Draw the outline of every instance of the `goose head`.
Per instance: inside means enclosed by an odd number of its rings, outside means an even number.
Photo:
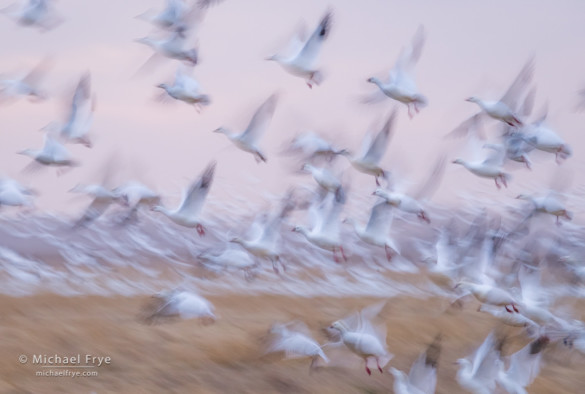
[[[331,324],[330,329],[334,329],[339,331],[342,334],[348,331],[347,327],[345,325],[342,321],[337,321]]]
[[[453,160],[452,163],[457,164],[465,165],[463,164],[465,164],[464,160],[458,158],[458,159]]]
[[[466,98],[465,101],[475,103],[479,103],[481,100],[478,98],[474,96],[473,96]]]
[[[282,56],[278,54],[274,54],[274,55],[269,56],[265,58],[265,60],[270,61],[282,62],[283,61],[283,57]]]
[[[218,133],[226,134],[226,136],[229,132],[229,130],[223,127],[220,127],[214,130],[213,131],[213,132]]]
[[[38,155],[38,151],[31,149],[25,149],[25,150],[18,152],[18,154],[28,156],[32,158],[34,158]]]
[[[198,63],[198,51],[195,47],[183,53],[182,58],[186,61],[190,63],[194,66]]]

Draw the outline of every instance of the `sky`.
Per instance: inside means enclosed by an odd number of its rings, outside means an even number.
[[[552,156],[538,155],[533,171],[514,168],[509,189],[498,192],[491,181],[474,177],[459,166],[448,164],[445,177],[435,200],[456,205],[470,194],[508,203],[519,193],[545,190],[559,174],[566,173],[573,179],[569,189],[582,196],[585,185],[582,126],[585,113],[574,112],[578,91],[585,87],[585,59],[582,48],[585,37],[585,4],[581,1],[437,1],[342,0],[336,1],[226,0],[209,9],[197,36],[201,59],[193,73],[213,102],[200,113],[183,103],[162,104],[154,99],[161,92],[155,85],[171,81],[179,62],[163,59],[152,72],[136,74],[152,51],[134,40],[154,32],[151,25],[134,17],[149,9],[161,10],[163,1],[130,0],[118,2],[59,0],[54,6],[65,22],[47,33],[20,26],[6,17],[0,18],[1,53],[0,74],[28,70],[49,55],[53,65],[42,84],[52,98],[39,104],[23,100],[0,108],[0,174],[12,177],[40,191],[37,206],[41,209],[69,212],[85,204],[66,192],[78,183],[100,182],[106,164],[115,157],[114,185],[135,178],[163,193],[170,205],[179,200],[181,189],[199,174],[210,160],[218,160],[216,179],[210,196],[237,201],[260,201],[268,194],[282,194],[290,182],[310,182],[292,173],[299,165],[279,156],[279,150],[301,130],[315,130],[353,151],[359,150],[362,137],[389,114],[395,104],[390,100],[375,106],[361,104],[359,98],[375,89],[365,81],[373,75],[384,77],[422,23],[428,36],[415,72],[418,87],[430,104],[410,121],[405,106],[400,106],[395,132],[382,163],[415,186],[423,180],[441,153],[450,159],[466,155],[461,142],[447,141],[442,137],[478,109],[463,99],[472,95],[496,99],[504,93],[530,55],[536,58],[537,109],[548,102],[550,125],[572,146],[574,155],[560,167]],[[52,168],[30,174],[21,172],[31,160],[15,152],[43,146],[41,128],[63,116],[64,108],[80,75],[89,69],[97,102],[94,117],[94,148],[67,145],[82,165],[59,177]],[[310,90],[302,80],[263,59],[281,49],[302,24],[311,32],[328,8],[334,10],[333,26],[319,59],[325,76],[323,84]],[[257,164],[252,155],[236,150],[224,136],[211,132],[221,126],[243,131],[257,106],[276,91],[280,98],[271,126],[261,142],[269,162]],[[372,178],[358,173],[343,162],[354,193],[370,194],[375,186]],[[13,2],[1,1],[0,8]]]

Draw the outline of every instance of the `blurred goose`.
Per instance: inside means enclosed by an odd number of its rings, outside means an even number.
[[[563,203],[551,192],[547,196],[541,197],[537,197],[526,194],[519,194],[516,198],[528,201],[532,203],[533,209],[531,215],[535,213],[543,213],[551,215],[556,217],[557,224],[560,224],[560,217],[564,218],[571,221],[573,216],[571,212],[567,210]]]
[[[346,201],[345,193],[341,192],[334,194],[330,194],[322,201],[313,205],[311,209],[313,216],[314,225],[311,230],[303,226],[295,226],[292,231],[301,233],[309,242],[318,247],[333,252],[333,257],[335,262],[340,262],[337,253],[340,252],[343,259],[347,260],[340,238],[339,231],[339,216]]]
[[[498,306],[505,306],[506,311],[510,313],[519,311],[516,306],[521,303],[508,292],[498,287],[483,283],[481,284],[464,281],[460,281],[454,288],[459,288],[470,293],[479,301],[486,304]]]
[[[262,153],[257,145],[260,139],[265,132],[269,125],[276,107],[277,101],[277,95],[273,94],[257,109],[247,127],[242,133],[238,134],[231,133],[228,129],[221,127],[213,131],[224,134],[239,148],[254,155],[257,162],[262,161],[266,162],[266,156]]]
[[[287,152],[297,152],[303,155],[306,161],[311,160],[322,156],[327,158],[330,160],[336,155],[340,154],[345,151],[342,149],[337,149],[330,143],[317,134],[309,131],[298,135],[293,140],[287,150]]]
[[[125,224],[129,222],[137,219],[138,210],[144,205],[152,207],[160,203],[160,195],[142,183],[135,181],[131,181],[114,189],[113,192],[121,197],[125,201],[125,205],[129,206],[129,209],[126,215],[122,219],[121,224]]]
[[[316,65],[322,45],[328,36],[331,28],[332,12],[328,11],[322,19],[315,30],[306,42],[302,43],[302,39],[296,38],[294,44],[296,50],[292,56],[288,57],[277,54],[267,58],[267,60],[275,61],[281,65],[285,70],[293,75],[301,77],[305,79],[308,86],[312,88],[314,84],[318,85],[322,82],[323,78],[322,72],[316,68]]]
[[[441,350],[441,336],[438,335],[423,354],[420,355],[412,366],[408,375],[392,367],[389,370],[394,377],[394,394],[434,394],[437,381],[437,365]]]
[[[420,219],[430,224],[430,220],[427,213],[420,201],[422,199],[429,199],[436,190],[443,176],[445,167],[445,158],[441,157],[435,164],[429,177],[425,183],[413,194],[414,198],[406,194],[401,193],[380,188],[376,189],[373,194],[383,199],[389,204],[405,212],[415,214]]]
[[[479,177],[494,179],[497,188],[501,189],[500,181],[507,188],[507,182],[510,178],[510,175],[504,172],[503,165],[505,157],[505,151],[502,147],[493,145],[488,145],[484,147],[494,150],[484,161],[470,162],[461,159],[457,159],[452,162],[455,164],[460,164],[466,168],[470,172]]]
[[[32,205],[32,197],[35,193],[31,188],[26,187],[15,180],[10,178],[0,178],[0,207],[5,206],[28,206]]]
[[[558,134],[547,126],[545,122],[547,116],[546,112],[540,119],[530,125],[524,130],[523,139],[535,149],[546,152],[555,154],[555,159],[558,164],[572,155],[572,149]]]
[[[512,84],[499,101],[485,101],[477,97],[470,97],[465,101],[476,103],[482,110],[463,122],[454,130],[448,135],[453,136],[458,136],[465,135],[471,127],[477,125],[486,115],[514,127],[521,127],[523,123],[516,111],[518,101],[532,80],[534,72],[534,58],[531,57],[524,66]]]
[[[253,276],[252,270],[259,265],[254,261],[246,251],[233,247],[229,247],[231,246],[223,247],[221,252],[216,252],[206,251],[198,255],[197,257],[205,268],[209,269],[216,272],[222,270],[232,269],[243,270],[246,279],[251,280]]]
[[[373,175],[378,186],[380,186],[379,177],[387,178],[387,173],[380,167],[379,163],[387,149],[388,143],[390,139],[393,125],[397,111],[393,110],[390,116],[383,127],[373,139],[371,135],[366,136],[362,143],[362,153],[358,156],[352,156],[347,150],[340,153],[346,157],[355,169],[366,174]]]
[[[73,160],[71,155],[64,145],[59,142],[47,133],[44,134],[44,147],[40,150],[27,149],[18,153],[30,157],[37,163],[48,166],[54,166],[65,167],[78,166],[77,162]]]
[[[48,125],[46,129],[59,133],[60,137],[66,142],[82,144],[87,147],[91,147],[92,143],[89,136],[93,119],[93,114],[95,107],[95,98],[91,94],[90,75],[88,71],[82,75],[77,85],[70,105],[69,112],[65,123],[61,125],[55,122]]]
[[[456,377],[458,383],[466,390],[475,394],[490,394],[494,392],[496,387],[496,379],[501,368],[501,364],[499,352],[496,348],[497,347],[495,335],[492,331],[484,341],[480,347],[476,350],[472,361],[466,358],[457,360],[459,367]]]
[[[47,59],[40,63],[26,75],[17,79],[4,79],[0,80],[0,100],[2,102],[24,96],[29,98],[33,101],[40,101],[47,98],[45,93],[38,86],[47,71],[48,65]]]
[[[178,28],[188,28],[192,30],[203,20],[205,10],[209,6],[221,0],[199,0],[195,2],[190,6],[183,0],[166,0],[166,7],[156,15],[150,9],[136,17],[151,23],[160,28],[170,30]]]
[[[174,210],[170,210],[160,205],[154,206],[151,210],[162,213],[175,223],[182,226],[191,228],[195,227],[200,236],[205,235],[205,231],[202,225],[199,217],[213,180],[216,164],[214,161],[208,165],[199,179],[191,184],[189,188],[184,194],[183,199],[179,206]]]
[[[386,344],[386,337],[385,326],[380,326],[376,329],[372,324],[370,320],[373,316],[369,316],[368,307],[365,311],[361,311],[357,316],[349,319],[338,320],[331,325],[330,329],[338,331],[341,337],[341,340],[346,347],[364,360],[366,372],[371,376],[371,371],[368,366],[368,359],[375,358],[378,370],[383,374],[383,367],[392,359],[393,355],[388,352]],[[374,310],[380,311],[384,304],[380,304],[375,306]]]
[[[165,83],[159,84],[157,87],[165,90],[166,94],[176,100],[184,102],[188,104],[193,104],[197,110],[200,110],[201,106],[209,105],[211,101],[209,96],[201,92],[200,84],[192,77],[188,76],[181,68],[178,67],[173,84],[169,85]]]
[[[214,313],[214,306],[206,299],[196,293],[183,290],[173,290],[168,292],[164,292],[155,296],[158,300],[158,304],[147,318],[149,320],[155,320],[156,318],[177,316],[183,319],[201,319],[207,323],[211,323],[215,321],[216,317]]]
[[[22,26],[33,26],[45,31],[51,30],[60,24],[62,20],[55,12],[53,9],[53,0],[26,0],[22,2],[20,6],[16,3],[2,10],[6,14]]]
[[[391,261],[394,254],[399,254],[400,250],[392,239],[387,236],[392,222],[392,206],[384,201],[374,205],[371,210],[370,217],[366,226],[364,227],[359,226],[353,219],[346,219],[344,222],[351,224],[359,238],[363,241],[369,244],[380,247],[384,247],[388,261]]]
[[[185,49],[186,35],[186,30],[183,26],[175,29],[173,33],[166,39],[155,39],[150,37],[146,37],[135,40],[152,48],[156,53],[149,59],[145,65],[151,62],[151,60],[155,59],[157,54],[172,59],[183,61],[193,66],[198,63],[198,50],[195,48]]]
[[[294,204],[292,198],[292,194],[290,191],[282,202],[281,207],[277,214],[268,220],[261,230],[257,227],[257,234],[249,240],[245,240],[239,237],[234,237],[229,241],[238,244],[251,254],[257,257],[268,259],[271,261],[275,273],[280,273],[277,264],[279,262],[284,271],[286,269],[280,258],[280,253],[278,243],[277,243],[280,231],[280,226],[282,222],[294,208]]]
[[[538,324],[533,321],[520,313],[509,313],[498,307],[493,306],[485,304],[481,304],[478,311],[483,312],[490,314],[496,318],[501,322],[507,325],[514,327],[524,327],[537,328]]]
[[[540,372],[541,363],[543,351],[547,346],[550,341],[547,336],[541,336],[517,352],[511,355],[508,359],[509,365],[507,369],[500,369],[497,379],[498,384],[502,386],[508,393],[519,394],[527,394],[526,388],[533,382]]]
[[[113,191],[108,189],[101,185],[96,184],[88,185],[79,184],[69,191],[73,193],[80,193],[85,194],[93,198],[92,202],[86,209],[83,215],[76,223],[76,227],[85,225],[100,217],[108,208],[113,203],[126,204],[126,201],[118,194]]]
[[[407,106],[410,119],[414,116],[413,109],[417,114],[421,108],[427,105],[427,99],[423,95],[419,93],[413,78],[411,75],[414,67],[420,57],[425,40],[425,34],[423,26],[420,25],[413,39],[411,46],[403,49],[395,66],[390,72],[388,81],[385,83],[376,77],[371,77],[367,81],[376,85],[384,95],[405,104]],[[366,102],[378,101],[374,95],[373,97],[366,99]]]
[[[286,358],[301,358],[308,357],[312,359],[310,367],[311,369],[315,367],[320,357],[326,364],[330,361],[323,351],[321,345],[311,338],[307,326],[300,322],[292,322],[287,324],[275,324],[271,327],[270,332],[274,337],[268,349],[268,353],[277,352],[284,352]]]
[[[341,182],[331,171],[326,168],[320,168],[313,165],[309,163],[305,163],[302,168],[303,171],[310,173],[321,189],[325,193],[342,193],[342,187]],[[323,193],[320,194],[324,197]]]

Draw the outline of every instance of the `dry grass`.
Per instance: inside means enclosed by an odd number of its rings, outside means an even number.
[[[280,296],[240,296],[210,297],[220,317],[214,325],[203,325],[196,321],[171,321],[155,325],[144,324],[139,313],[148,301],[148,297],[125,298],[87,297],[66,298],[50,294],[24,298],[1,297],[0,340],[2,351],[0,366],[3,376],[0,386],[1,393],[123,392],[130,393],[192,392],[192,393],[382,393],[392,392],[393,379],[389,373],[367,375],[360,359],[338,350],[331,353],[332,363],[313,372],[309,371],[310,360],[282,360],[276,356],[263,356],[263,341],[270,325],[276,321],[286,322],[295,319],[305,321],[318,341],[325,342],[322,329],[333,321],[377,300],[361,298],[295,298]],[[475,305],[468,305],[462,310],[449,309],[445,302],[439,299],[425,300],[398,298],[389,300],[381,315],[388,329],[387,344],[394,357],[390,365],[406,370],[439,332],[443,332],[443,349],[439,362],[438,393],[462,393],[455,379],[456,367],[453,363],[456,359],[468,355],[498,323],[489,316],[475,311]],[[585,380],[583,359],[565,350],[547,349],[546,363],[538,379],[528,390],[532,393],[582,393]],[[112,357],[111,364],[94,368],[100,375],[93,377],[37,377],[34,372],[42,369],[30,362],[33,354],[73,355],[78,353]],[[528,343],[527,339],[521,337],[505,348],[506,354]],[[17,361],[20,354],[29,355],[29,362],[23,366]],[[520,333],[520,329],[509,329],[510,335]]]

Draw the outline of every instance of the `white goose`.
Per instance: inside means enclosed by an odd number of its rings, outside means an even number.
[[[113,203],[127,204],[125,199],[121,196],[113,191],[108,189],[101,185],[96,184],[88,185],[79,184],[69,191],[73,193],[82,193],[91,196],[93,199],[89,206],[85,210],[84,214],[76,223],[76,227],[85,225],[100,217],[108,208]]]
[[[70,105],[69,114],[65,123],[61,125],[54,123],[47,126],[48,129],[57,131],[62,139],[67,142],[82,144],[87,147],[91,147],[92,143],[89,134],[91,130],[91,126],[93,119],[93,113],[95,109],[95,98],[91,94],[90,75],[87,71],[80,79],[77,85]]]
[[[172,85],[165,84],[164,82],[156,86],[165,90],[166,94],[176,100],[195,105],[195,107],[199,112],[201,106],[205,106],[211,103],[210,97],[206,94],[202,93],[200,84],[192,77],[188,75],[179,67],[176,72],[175,79]]]
[[[410,119],[414,116],[412,110],[418,113],[421,107],[427,106],[427,99],[423,95],[419,93],[411,73],[421,54],[425,39],[424,26],[420,26],[414,36],[411,46],[403,49],[395,66],[390,72],[388,82],[385,83],[376,77],[370,77],[367,81],[376,85],[384,95],[392,99],[399,101],[407,106]],[[373,96],[370,98],[366,98],[366,102],[377,101],[377,97]]]
[[[293,322],[285,324],[275,324],[271,327],[270,332],[274,337],[267,351],[268,353],[277,352],[284,352],[286,358],[301,358],[308,357],[312,359],[310,366],[311,369],[315,367],[320,357],[324,362],[329,363],[329,359],[322,350],[322,346],[313,339],[310,335],[307,326],[300,322]]]
[[[325,168],[320,168],[313,165],[309,163],[305,163],[302,168],[303,171],[310,173],[319,186],[321,190],[325,193],[338,193],[342,191],[342,186],[341,182],[329,169]],[[324,193],[320,193],[323,197],[324,197]]]
[[[520,304],[518,300],[508,292],[498,287],[483,283],[481,284],[464,281],[460,281],[454,288],[459,288],[470,293],[479,301],[486,304],[498,306],[504,306],[507,312],[512,313],[513,311],[517,313],[520,312],[516,306]]]
[[[557,224],[560,224],[560,219],[561,217],[568,220],[572,220],[573,215],[558,198],[555,197],[555,193],[550,192],[547,196],[541,197],[537,197],[526,194],[521,194],[516,197],[518,199],[522,199],[531,202],[533,206],[533,210],[531,214],[532,216],[535,213],[543,213],[551,215],[556,217]]]
[[[294,208],[294,204],[292,200],[292,195],[290,192],[283,200],[282,205],[278,213],[268,220],[262,229],[250,240],[245,240],[239,237],[232,238],[229,242],[237,243],[249,253],[257,257],[267,259],[271,261],[275,273],[279,274],[279,270],[277,265],[279,262],[283,270],[287,270],[280,258],[280,252],[278,243],[280,228],[282,222]]]
[[[454,130],[449,135],[454,136],[465,135],[470,127],[478,124],[485,115],[514,127],[519,127],[524,124],[516,112],[517,102],[527,86],[531,83],[534,71],[534,59],[531,57],[524,66],[510,87],[500,100],[496,101],[485,101],[477,97],[469,97],[465,101],[475,103],[481,108],[481,112],[469,118],[463,122]]]
[[[394,394],[435,394],[437,378],[437,365],[441,350],[441,337],[439,334],[429,346],[425,353],[421,354],[413,364],[410,369],[408,376],[403,372],[392,367],[388,370],[394,375]]]
[[[378,188],[372,194],[380,197],[393,206],[405,212],[414,214],[420,219],[430,224],[430,220],[426,211],[421,203],[421,199],[429,199],[435,191],[442,179],[445,167],[445,158],[441,157],[435,164],[431,173],[428,179],[414,194],[414,198],[406,194],[394,191]]]
[[[338,320],[331,325],[330,329],[338,331],[341,337],[341,340],[346,347],[364,360],[366,372],[371,376],[371,371],[368,366],[368,359],[373,358],[376,360],[376,365],[381,374],[383,371],[383,367],[392,359],[393,355],[388,352],[386,344],[386,331],[385,326],[379,326],[375,328],[369,320],[374,317],[368,315],[370,307],[360,312],[357,318]],[[375,311],[379,312],[384,305],[375,305]]]
[[[24,96],[29,98],[33,101],[40,101],[47,98],[46,94],[38,87],[40,80],[42,79],[48,68],[47,61],[45,60],[40,63],[33,69],[23,77],[16,79],[4,79],[0,80],[0,100],[2,102]]]
[[[543,351],[547,346],[550,341],[547,336],[541,336],[520,350],[509,357],[509,365],[507,369],[500,369],[497,379],[498,384],[502,386],[508,393],[519,394],[527,394],[526,388],[533,382],[540,372],[541,363]]]
[[[572,155],[572,149],[558,134],[547,126],[545,122],[547,116],[546,112],[540,119],[526,127],[523,131],[524,140],[535,149],[546,152],[555,154],[555,159],[558,164]]]
[[[26,187],[15,180],[10,178],[0,178],[0,207],[5,206],[28,206],[32,205],[32,197],[35,193],[31,188]]]
[[[16,3],[2,10],[6,14],[22,26],[30,26],[37,27],[43,31],[47,31],[52,29],[59,25],[63,20],[57,15],[53,9],[52,0],[25,0],[20,7]]]
[[[155,296],[159,301],[157,306],[147,319],[152,320],[163,317],[170,317],[177,316],[183,319],[200,319],[206,323],[211,323],[215,321],[216,317],[214,313],[214,306],[206,299],[196,293],[183,290],[173,290],[168,292],[164,292]]]
[[[203,19],[206,8],[215,3],[217,3],[222,0],[198,0],[190,6],[183,0],[166,0],[166,5],[164,9],[157,14],[149,10],[136,17],[151,23],[160,28],[170,30],[178,28],[187,28],[194,30]]]
[[[322,82],[323,78],[322,72],[317,69],[316,65],[321,48],[323,43],[328,36],[331,28],[332,12],[328,11],[310,37],[303,45],[297,37],[295,41],[296,50],[293,56],[287,57],[277,54],[267,58],[266,60],[277,61],[285,70],[293,75],[301,77],[305,79],[308,86],[312,88],[314,84],[318,85]]]
[[[501,368],[501,362],[499,352],[496,348],[496,342],[495,335],[492,331],[476,351],[473,357],[473,361],[466,359],[460,359],[456,361],[459,367],[456,378],[461,387],[475,394],[489,394],[493,393],[496,387],[496,379]]]
[[[129,206],[129,209],[126,215],[122,218],[121,223],[124,224],[137,219],[138,210],[139,210],[141,206],[147,206],[152,207],[160,203],[160,195],[142,183],[135,181],[130,181],[114,189],[113,192],[121,197],[125,201],[125,205]]]
[[[232,133],[227,129],[223,127],[217,128],[214,132],[225,134],[237,147],[245,151],[253,154],[257,162],[262,161],[266,162],[266,157],[261,151],[257,145],[259,140],[267,129],[269,125],[276,107],[278,95],[273,94],[257,109],[247,127],[242,133],[236,134]]]
[[[491,145],[486,145],[485,147],[494,150],[485,160],[481,161],[469,162],[462,159],[457,159],[452,162],[455,164],[460,164],[473,174],[480,177],[494,179],[497,188],[501,189],[500,181],[507,188],[507,182],[510,178],[510,175],[504,171],[503,167],[506,151],[502,147]]]
[[[295,226],[292,231],[301,233],[308,241],[319,248],[333,252],[333,257],[335,262],[340,262],[337,253],[339,252],[344,260],[347,260],[340,238],[339,230],[339,216],[345,203],[345,195],[342,191],[334,194],[328,194],[324,200],[312,206],[310,211],[313,213],[314,225],[311,230],[303,226]]]
[[[302,154],[306,160],[311,160],[320,157],[325,157],[331,160],[336,155],[341,154],[344,150],[340,149],[336,149],[333,145],[314,132],[309,131],[299,134],[294,138],[285,152],[298,153]]]
[[[392,206],[383,200],[372,207],[370,217],[366,226],[364,227],[359,226],[353,219],[346,219],[344,222],[351,224],[359,238],[364,242],[379,247],[384,247],[388,261],[391,261],[394,255],[400,253],[400,249],[392,239],[388,237],[392,221]]]
[[[69,167],[76,166],[79,164],[74,160],[73,160],[71,155],[64,145],[59,142],[47,133],[44,134],[44,144],[41,150],[26,149],[18,153],[30,157],[37,163],[48,166]]]
[[[167,39],[154,39],[150,37],[146,37],[135,40],[152,48],[155,52],[147,62],[146,65],[156,58],[156,55],[161,55],[168,58],[183,61],[193,66],[198,63],[198,52],[197,48],[185,49],[186,35],[186,27],[177,27],[174,31]]]
[[[216,164],[213,160],[206,168],[201,176],[196,181],[192,183],[188,190],[184,194],[183,199],[179,206],[174,210],[170,210],[162,206],[158,205],[152,208],[153,211],[160,212],[166,216],[172,221],[179,225],[191,228],[195,227],[200,236],[205,235],[205,230],[201,223],[200,214],[213,181]]]
[[[371,135],[366,136],[362,143],[362,153],[358,156],[353,156],[347,151],[342,151],[341,154],[346,157],[354,168],[360,172],[374,176],[377,185],[380,186],[379,177],[387,178],[388,174],[380,166],[380,162],[387,148],[391,135],[392,127],[398,111],[394,110],[393,111],[381,130],[378,133],[373,140]]]

